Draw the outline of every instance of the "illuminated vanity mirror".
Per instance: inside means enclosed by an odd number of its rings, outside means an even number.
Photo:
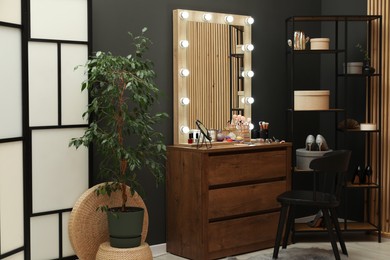
[[[251,52],[253,48],[251,41],[251,25],[254,19],[248,16],[187,10],[173,10],[173,41],[174,65],[173,69],[174,87],[174,144],[187,143],[189,130],[196,128],[195,122],[198,118],[208,129],[223,129],[234,114],[240,114],[251,118],[251,104],[253,100],[251,93],[251,78],[253,74],[251,66]]]

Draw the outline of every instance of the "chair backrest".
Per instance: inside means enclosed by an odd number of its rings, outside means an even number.
[[[351,153],[351,151],[347,150],[336,150],[325,154],[321,157],[312,160],[309,167],[314,170],[316,171],[333,172],[345,173],[348,169]]]
[[[309,166],[311,169],[315,171],[315,179],[318,171],[327,175],[331,175],[335,178],[330,179],[325,177],[321,182],[321,186],[320,190],[328,192],[333,194],[339,199],[341,192],[342,186],[344,182],[344,173],[348,172],[349,163],[351,155],[351,151],[347,150],[336,150],[325,154],[321,157],[312,160]],[[316,179],[313,181],[316,182]]]

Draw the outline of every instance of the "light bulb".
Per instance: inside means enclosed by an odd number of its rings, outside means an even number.
[[[180,13],[180,18],[185,20],[189,18],[189,13],[186,11],[184,11]]]
[[[180,103],[183,105],[188,105],[190,103],[190,99],[187,97],[183,97],[180,99]]]
[[[226,16],[225,15],[225,19],[226,23],[230,23],[229,24],[233,22],[234,21],[234,17],[230,15]]]
[[[254,102],[254,98],[252,97],[243,97],[242,99],[241,97],[241,102],[244,103],[249,104],[253,104]]]
[[[203,20],[208,22],[212,20],[212,15],[209,13],[207,13],[203,15]]]
[[[245,20],[246,24],[251,25],[254,23],[254,18],[250,17],[247,17]]]
[[[184,68],[183,67],[180,71],[180,75],[184,77],[185,77],[189,76],[190,72],[188,69]]]
[[[185,48],[187,48],[189,46],[189,42],[186,40],[181,40],[180,43],[180,47]]]
[[[242,45],[242,51],[253,51],[254,49],[254,45],[252,44],[244,44],[246,45]]]
[[[189,133],[190,130],[188,126],[181,126],[180,129],[181,133],[185,134]]]
[[[250,130],[254,129],[254,124],[252,123],[249,124],[249,128]]]
[[[241,77],[247,77],[252,78],[254,76],[254,72],[252,71],[243,71],[241,75],[243,76]]]
[[[252,97],[247,97],[246,99],[246,103],[249,104],[253,104],[254,102],[254,98]]]

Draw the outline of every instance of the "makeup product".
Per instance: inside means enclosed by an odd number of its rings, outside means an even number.
[[[194,141],[194,137],[193,139],[194,134],[191,132],[189,133],[188,144],[192,144]]]

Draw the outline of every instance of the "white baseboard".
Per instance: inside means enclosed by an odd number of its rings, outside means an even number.
[[[166,250],[166,243],[162,243],[164,244],[151,245],[150,247],[152,252],[153,257],[157,257],[163,255],[167,253]]]

